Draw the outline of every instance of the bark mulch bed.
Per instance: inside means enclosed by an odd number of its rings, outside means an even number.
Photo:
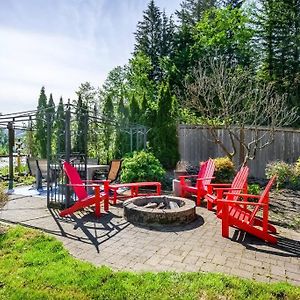
[[[278,191],[272,191],[270,194],[270,220],[275,224],[285,227],[293,229],[300,232],[300,191],[296,191],[288,189],[283,189]]]

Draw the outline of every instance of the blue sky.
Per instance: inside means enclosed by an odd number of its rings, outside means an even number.
[[[56,103],[61,95],[65,101],[69,98],[73,99],[75,96],[74,92],[82,82],[88,81],[96,87],[101,85],[105,79],[109,71],[118,65],[124,65],[130,57],[134,46],[134,34],[138,20],[142,20],[143,11],[147,6],[149,0],[0,0],[0,112],[5,113],[35,109],[41,87],[45,85],[47,96],[51,92]],[[181,0],[156,0],[155,3],[169,15],[180,7]]]

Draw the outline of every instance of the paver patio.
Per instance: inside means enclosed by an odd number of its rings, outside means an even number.
[[[254,237],[244,234],[239,234],[238,230],[231,229],[231,239],[221,238],[221,223],[214,213],[202,207],[197,208],[198,219],[189,225],[173,227],[138,227],[129,223],[122,217],[123,211],[121,205],[111,206],[109,213],[104,213],[100,219],[95,218],[93,214],[88,211],[76,213],[74,217],[64,218],[59,217],[58,210],[46,208],[46,198],[17,195],[12,195],[10,200],[0,212],[0,221],[8,223],[18,223],[43,230],[59,239],[73,256],[79,259],[88,261],[96,265],[105,265],[117,270],[150,271],[176,271],[181,272],[196,271],[225,273],[266,282],[286,281],[300,286],[300,233],[276,226],[279,232],[279,242],[277,246],[267,244]]]

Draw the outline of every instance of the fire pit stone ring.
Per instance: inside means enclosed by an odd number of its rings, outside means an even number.
[[[134,224],[145,225],[182,225],[190,223],[196,219],[196,213],[195,202],[191,200],[179,197],[163,195],[164,196],[143,196],[132,198],[124,202],[124,218],[128,221]]]

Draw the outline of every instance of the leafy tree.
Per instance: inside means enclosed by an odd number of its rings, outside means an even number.
[[[36,115],[36,127],[35,140],[37,144],[38,152],[38,153],[42,159],[47,157],[47,124],[46,119],[47,99],[44,86],[42,87],[39,98],[38,103],[38,105]]]
[[[155,96],[157,93],[155,87],[155,81],[151,80],[149,74],[151,73],[153,66],[149,57],[146,56],[143,52],[139,52],[134,55],[132,59],[130,59],[127,69],[126,75],[128,91],[128,97],[130,98],[133,94],[139,98],[146,94],[148,99],[154,100]]]
[[[254,34],[253,30],[250,26],[250,19],[242,9],[236,8],[234,9],[229,6],[222,9],[214,9],[207,11],[204,15],[202,20],[195,26],[193,53],[198,60],[205,56],[213,56],[217,53],[225,57],[228,62],[232,65],[240,64],[238,65],[249,67],[255,56],[251,44],[252,38]]]
[[[128,86],[127,88],[127,71],[125,67],[118,66],[109,72],[109,73],[100,91],[101,99],[105,99],[110,96],[113,105],[117,106],[120,100],[126,98]]]
[[[216,0],[185,0],[180,4],[181,8],[175,12],[179,20],[179,25],[174,35],[174,49],[171,55],[171,61],[165,66],[168,70],[170,86],[172,91],[181,94],[183,90],[183,85],[184,79],[189,73],[199,58],[195,57],[193,47],[195,43],[194,34],[194,28],[197,23],[202,20],[204,14],[207,10],[216,7]]]
[[[65,114],[63,100],[61,96],[58,106],[57,107],[57,108],[55,120],[55,124],[56,150],[57,153],[64,153],[65,151]]]
[[[79,101],[79,95],[81,99],[80,99],[85,107],[92,111],[95,105],[98,105],[98,101],[97,96],[96,98],[97,93],[96,89],[89,83],[91,82],[84,82],[86,83],[81,83],[81,84],[76,92]],[[73,103],[76,107],[77,105],[78,107],[76,99]]]
[[[4,130],[0,128],[0,153],[3,155],[7,155],[8,153],[8,137]]]

